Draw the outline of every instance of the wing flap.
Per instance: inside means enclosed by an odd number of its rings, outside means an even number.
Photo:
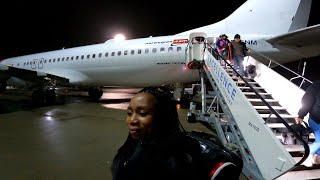
[[[308,27],[277,36],[271,38],[266,40],[268,42],[274,46],[275,47],[281,49],[285,48],[295,52],[299,54],[300,56],[304,58],[308,58],[320,55],[320,24]]]

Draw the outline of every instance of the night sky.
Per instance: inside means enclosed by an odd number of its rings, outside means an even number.
[[[202,26],[211,24],[224,18],[246,1],[244,0],[231,0],[215,1],[211,0],[197,1],[193,1],[193,4],[186,1],[170,1],[166,0],[154,1],[142,1],[134,0],[126,2],[113,0],[93,0],[87,1],[65,0],[38,1],[32,0],[9,0],[11,1],[1,1],[0,12],[1,31],[0,36],[0,59],[16,56],[29,54],[65,48],[87,45],[104,42],[120,32],[125,34],[128,39],[175,34],[181,32]],[[313,0],[309,25],[320,24],[319,12],[316,8],[320,3]]]

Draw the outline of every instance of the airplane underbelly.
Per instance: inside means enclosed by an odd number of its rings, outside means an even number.
[[[91,69],[85,73],[91,79],[95,79],[95,82],[89,83],[98,86],[126,86],[139,87],[159,85],[167,84],[182,83],[187,83],[197,81],[199,80],[199,74],[197,70],[185,70],[183,64],[158,64],[153,66],[147,65],[143,66],[141,64],[133,66],[133,65],[126,67],[121,66],[115,67],[107,67]]]

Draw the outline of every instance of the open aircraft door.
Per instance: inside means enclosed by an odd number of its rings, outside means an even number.
[[[188,68],[191,69],[198,69],[201,62],[205,59],[207,55],[205,53],[207,37],[206,33],[200,32],[194,32],[196,33],[191,33],[189,36],[189,42],[186,51],[186,63]]]

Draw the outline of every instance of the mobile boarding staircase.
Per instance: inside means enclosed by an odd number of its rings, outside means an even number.
[[[201,76],[201,92],[202,106],[201,110],[195,110],[195,106],[191,104],[188,116],[188,120],[192,119],[197,121],[201,121],[214,126],[218,137],[224,145],[226,147],[238,153],[243,159],[244,167],[242,173],[249,179],[313,179],[320,178],[320,168],[316,167],[308,168],[300,164],[306,159],[309,154],[308,142],[305,142],[290,126],[294,121],[295,116],[300,108],[300,104],[304,91],[288,80],[260,62],[251,59],[251,63],[257,67],[257,76],[253,79],[249,79],[243,78],[243,81],[238,81],[238,78],[232,78],[232,73],[239,75],[235,70],[225,59],[223,67],[215,57],[219,56],[206,42],[207,37],[205,33],[191,33],[189,37],[189,41],[186,51],[186,63],[190,69],[199,69]],[[281,142],[281,132],[288,132],[289,130],[302,145],[286,145]],[[209,107],[207,106],[206,91],[206,82],[208,79],[216,94]],[[311,138],[309,144],[315,139]]]

